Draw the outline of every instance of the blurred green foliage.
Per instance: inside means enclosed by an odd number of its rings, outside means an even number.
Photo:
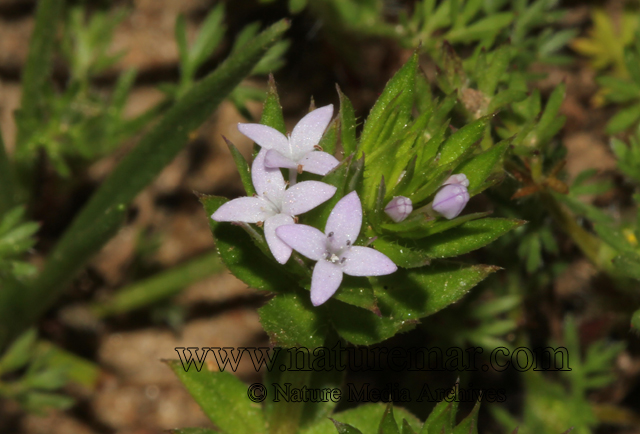
[[[126,286],[106,302],[90,300],[89,311],[102,318],[152,306],[175,295],[187,285],[220,270],[221,261],[250,287],[276,293],[258,312],[273,345],[314,347],[340,339],[356,345],[372,345],[413,329],[419,324],[442,346],[478,345],[488,350],[531,341],[530,310],[540,309],[555,280],[577,259],[586,258],[614,285],[613,296],[622,299],[615,312],[640,331],[637,282],[640,278],[640,192],[640,42],[637,11],[628,8],[615,18],[600,9],[592,9],[593,26],[585,38],[564,22],[565,11],[556,0],[423,0],[410,3],[375,0],[288,0],[290,15],[306,14],[321,23],[325,38],[348,64],[359,60],[345,40],[384,39],[416,51],[386,86],[362,123],[345,89],[337,91],[340,107],[320,146],[343,161],[322,180],[337,187],[335,198],[300,219],[321,229],[338,199],[355,189],[363,200],[364,229],[357,244],[370,244],[393,259],[402,269],[388,278],[347,278],[334,299],[316,309],[307,300],[312,265],[297,254],[284,268],[274,262],[260,229],[210,223],[220,253],[210,253]],[[37,3],[35,24],[23,73],[21,109],[16,113],[17,139],[14,154],[8,155],[0,139],[0,352],[0,394],[37,413],[74,405],[65,387],[72,382],[92,389],[100,369],[92,363],[40,339],[34,326],[62,295],[76,274],[122,225],[129,203],[172,159],[225,97],[250,121],[249,102],[265,101],[261,122],[286,134],[284,116],[273,79],[267,92],[241,81],[250,76],[263,76],[282,67],[290,42],[283,39],[289,23],[281,21],[261,32],[259,23],[247,24],[230,41],[224,2],[210,9],[190,42],[185,16],[174,24],[180,71],[178,82],[159,85],[167,98],[136,118],[125,117],[124,110],[136,82],[136,70],[121,71],[108,91],[96,87],[95,80],[113,71],[124,53],[109,52],[114,31],[129,13],[65,5],[61,0],[43,0]],[[227,372],[185,371],[175,362],[167,362],[209,417],[223,432],[318,433],[478,433],[479,404],[458,423],[456,401],[438,403],[424,423],[402,408],[370,403],[339,412],[334,405],[252,405],[246,398],[246,385]],[[523,432],[560,433],[572,426],[580,434],[592,433],[604,419],[588,393],[609,385],[615,378],[611,368],[625,344],[606,340],[579,342],[578,321],[566,316],[563,342],[571,356],[571,371],[550,375],[532,371],[523,373],[523,411],[516,417],[497,405],[486,406],[507,431],[521,425]],[[559,136],[565,123],[562,106],[566,90],[564,83],[547,93],[538,90],[539,65],[565,66],[575,61],[566,44],[589,59],[601,90],[594,98],[595,105],[609,104],[613,113],[606,130],[618,163],[617,180],[589,168],[569,182],[563,170],[566,153]],[[50,251],[36,251],[40,224],[32,219],[36,174],[46,166],[70,183],[93,162],[116,151],[139,136],[139,141],[89,200]],[[466,173],[477,211],[447,221],[430,213],[430,204],[443,181],[452,173]],[[337,388],[344,377],[335,373],[297,374],[267,373],[267,380]],[[400,195],[412,198],[415,212],[406,220],[396,224],[382,212],[389,200]],[[606,210],[584,200],[622,188],[636,193]],[[232,143],[228,144],[248,195],[254,194],[248,163]],[[185,316],[181,307],[167,303],[153,312],[177,328]],[[227,199],[203,195],[201,199],[208,216]],[[53,58],[61,56],[67,76],[63,83],[53,78]],[[421,71],[424,64],[434,64],[435,74]],[[183,429],[174,432],[209,433],[204,429]],[[41,268],[34,267],[36,253],[44,260]],[[213,70],[225,50],[229,56]]]

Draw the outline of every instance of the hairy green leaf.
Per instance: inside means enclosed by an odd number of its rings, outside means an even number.
[[[265,422],[262,414],[260,405],[252,402],[247,395],[247,386],[230,373],[226,372],[211,372],[204,368],[200,372],[192,367],[188,371],[184,370],[182,364],[176,360],[170,360],[166,362],[212,422],[225,432],[237,434],[253,434],[266,432]]]
[[[498,218],[485,218],[487,219],[475,220],[464,223],[454,230],[444,232],[419,240],[419,247],[432,258],[447,258],[464,254],[480,248],[490,243],[507,232],[525,223],[524,221]]]
[[[463,127],[451,135],[443,144],[440,151],[440,156],[439,165],[445,165],[455,160],[461,156],[475,143],[482,139],[486,127],[492,116],[485,116]]]
[[[322,310],[312,305],[308,293],[298,292],[287,292],[272,298],[266,305],[259,309],[260,320],[265,331],[269,334],[272,345],[288,347],[300,346],[308,348],[316,348],[321,346],[324,342],[329,325],[324,317]]]

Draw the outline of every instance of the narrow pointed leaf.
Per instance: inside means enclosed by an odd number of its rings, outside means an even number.
[[[240,152],[234,144],[225,138],[225,140],[234,160],[238,171],[240,175],[241,180],[246,192],[247,196],[252,196],[256,194],[256,193],[251,176],[250,167],[248,163]]]
[[[407,270],[401,269],[391,275],[377,278],[374,288],[383,316],[388,315],[396,320],[413,320],[425,317],[439,311],[458,300],[489,275],[499,269],[499,267],[484,265],[471,265],[452,262],[444,262],[440,261],[432,263],[429,267]]]
[[[453,430],[452,419],[455,419],[455,412],[452,412],[452,403],[445,401],[441,401],[435,407],[425,422],[419,434],[452,434]]]
[[[389,116],[388,107],[394,101],[399,110],[399,116],[397,124],[394,129],[403,128],[411,114],[414,98],[415,78],[417,70],[418,56],[416,52],[387,84],[385,88],[372,109],[365,123],[362,134],[360,138],[359,151],[367,153],[371,152],[373,144],[378,138],[376,131],[380,131],[380,126],[385,123],[387,119],[382,117],[384,115]]]
[[[450,136],[441,147],[440,156],[440,165],[445,165],[455,160],[465,153],[472,145],[482,139],[486,127],[492,116],[485,116],[461,128]]]
[[[470,160],[464,163],[455,170],[456,173],[464,173],[469,181],[469,185],[468,189],[470,192],[475,191],[478,187],[484,183],[504,154],[509,145],[509,141],[502,141],[486,151],[474,157]]]
[[[343,149],[345,156],[351,155],[357,149],[356,132],[356,121],[354,109],[348,97],[342,93],[342,92],[338,87],[338,92],[340,100],[340,111],[339,115],[340,123],[341,140]]]
[[[401,434],[416,434],[416,432],[409,424],[406,419],[403,419],[402,425],[402,429]]]
[[[330,418],[330,419],[334,424],[338,434],[362,434],[362,432],[356,428],[348,424],[336,421],[336,420]]]
[[[354,408],[337,413],[334,413],[330,418],[341,423],[350,425],[364,434],[373,434],[377,432],[381,418],[386,408],[385,403],[363,403]],[[300,431],[300,434],[320,434],[335,433],[336,428],[333,422],[327,418],[314,425]],[[420,421],[408,411],[398,407],[393,410],[396,417],[406,419],[412,428],[416,430],[421,426]],[[348,398],[349,388],[343,388],[343,399]],[[352,393],[357,393],[358,390],[352,389]]]
[[[453,429],[453,434],[478,434],[477,422],[480,405],[480,400],[475,405],[471,413],[459,424]]]
[[[326,131],[319,142],[318,145],[323,151],[332,155],[335,154],[338,137],[338,118],[335,118],[329,125]]]
[[[267,96],[264,105],[260,123],[271,127],[286,135],[286,128],[283,114],[278,95],[275,81],[272,75],[270,75]]]
[[[400,434],[399,428],[393,414],[393,407],[391,401],[387,407],[384,413],[378,429],[378,434]]]
[[[482,218],[488,216],[491,212],[485,212],[483,213],[476,213],[460,216],[450,220],[442,218],[433,219],[435,218],[428,219],[425,215],[424,222],[415,222],[419,224],[413,224],[404,228],[399,231],[399,228],[393,228],[389,225],[385,226],[385,229],[392,231],[402,238],[414,239],[427,237],[442,232],[446,231],[461,225],[466,222]],[[396,226],[400,226],[398,223]]]
[[[520,226],[526,222],[518,220],[495,218],[485,218],[487,219],[475,220],[464,223],[454,230],[444,232],[419,240],[416,244],[427,254],[433,258],[445,258],[457,256],[467,253],[480,248],[490,243],[507,232]]]

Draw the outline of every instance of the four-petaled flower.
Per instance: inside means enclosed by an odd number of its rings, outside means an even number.
[[[249,223],[255,223],[264,222],[264,231],[267,244],[278,263],[285,264],[291,255],[292,249],[276,236],[276,229],[280,226],[294,223],[294,216],[304,213],[314,208],[331,198],[336,191],[336,187],[317,181],[306,181],[298,183],[287,190],[283,176],[279,169],[272,169],[265,167],[264,160],[267,151],[263,149],[258,154],[253,162],[251,171],[252,181],[258,196],[238,198],[224,204],[210,217],[217,221],[233,221]]]
[[[333,115],[333,105],[327,105],[311,112],[301,119],[288,137],[271,127],[260,124],[249,123],[245,124],[239,123],[237,129],[267,151],[265,162],[266,167],[273,168],[285,168],[294,170],[299,173],[305,171],[323,176],[339,164],[338,160],[330,154],[320,150],[318,144]]]
[[[343,278],[343,273],[352,276],[374,276],[390,274],[396,271],[397,267],[388,257],[372,248],[353,245],[360,232],[362,221],[362,208],[360,200],[355,191],[344,196],[335,206],[328,217],[324,233],[313,227],[305,225],[284,225],[277,228],[276,233],[285,243],[303,255],[317,262],[313,270],[311,285],[311,301],[314,306],[320,305],[327,301],[337,290]]]

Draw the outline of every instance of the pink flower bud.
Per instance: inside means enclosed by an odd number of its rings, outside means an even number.
[[[466,176],[467,175],[460,173],[462,174],[455,174],[450,176],[442,185],[458,184],[468,188],[469,186],[469,181]]]
[[[385,208],[385,213],[395,222],[401,222],[412,212],[413,208],[411,200],[409,198],[402,196],[397,196],[392,199]]]
[[[469,200],[470,197],[466,187],[461,184],[447,184],[442,187],[435,196],[432,207],[436,211],[448,219],[452,219],[458,216],[464,208]]]

